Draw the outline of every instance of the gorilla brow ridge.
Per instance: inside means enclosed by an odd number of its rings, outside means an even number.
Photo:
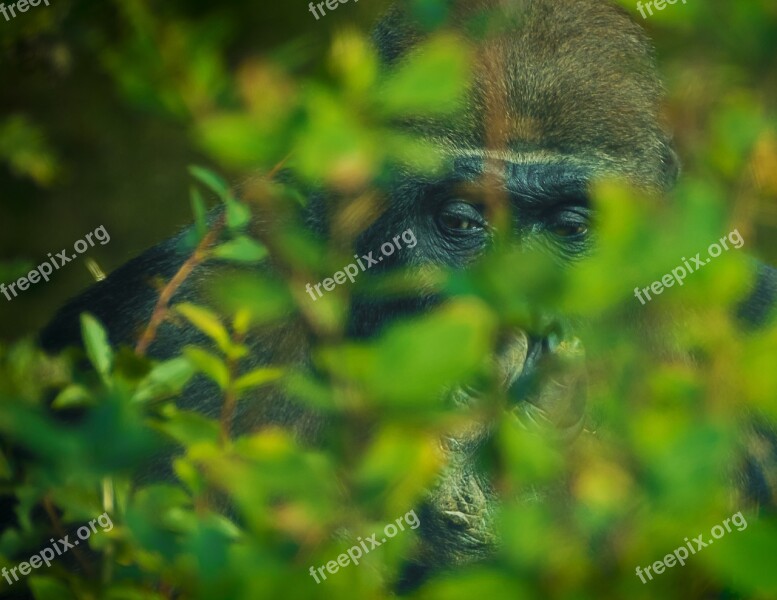
[[[516,163],[506,160],[498,161],[504,166],[500,169],[491,160],[475,157],[458,157],[454,162],[454,175],[447,183],[451,184],[465,182],[483,185],[483,176],[488,171],[498,169],[497,174],[502,184],[499,190],[529,206],[542,206],[563,203],[572,203],[582,205],[589,205],[588,188],[591,177],[591,170],[585,167],[560,163]],[[439,186],[445,185],[446,181],[440,181]]]

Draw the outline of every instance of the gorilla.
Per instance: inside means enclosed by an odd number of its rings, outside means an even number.
[[[500,218],[488,198],[495,189],[507,199],[505,221],[516,244],[544,240],[562,265],[590,252],[593,217],[590,199],[592,182],[614,176],[659,197],[668,193],[678,178],[679,167],[669,134],[659,115],[662,90],[648,37],[619,6],[604,0],[479,0],[452,3],[451,24],[476,47],[472,84],[464,108],[453,118],[406,119],[401,126],[437,145],[447,164],[437,179],[395,169],[384,192],[387,200],[380,216],[364,224],[352,248],[360,257],[401,231],[412,230],[419,242],[412,252],[398,252],[365,275],[439,267],[462,270],[486,252],[493,240],[493,223]],[[490,433],[480,424],[441,440],[449,464],[421,508],[422,551],[409,570],[407,581],[418,581],[431,570],[456,566],[489,556],[495,538],[490,517],[496,496],[493,485],[477,467],[476,450]],[[182,233],[135,258],[65,305],[41,334],[42,345],[52,353],[80,343],[79,314],[88,310],[106,325],[112,344],[136,344],[159,296],[151,281],[171,279],[189,256]],[[527,419],[570,442],[581,431],[585,418],[585,380],[582,371],[572,370],[565,393],[543,381],[529,394],[513,393],[551,357],[580,355],[574,337],[551,328],[541,333],[517,332],[508,338],[497,356],[504,385]],[[313,410],[296,402],[280,389],[262,389],[260,402],[243,401],[238,408],[233,433],[238,434],[271,424],[282,425],[310,444],[319,440],[327,421]],[[422,289],[410,299],[353,295],[346,332],[351,339],[371,340],[395,320],[426,311],[446,300],[438,293]],[[291,314],[280,323],[249,335],[250,354],[239,365],[245,371],[266,364],[295,364],[314,372],[310,352],[314,341]],[[428,34],[403,7],[394,7],[376,27],[373,39],[385,70],[397,68],[419,48]],[[762,265],[754,291],[738,312],[745,323],[756,325],[765,322],[777,297],[777,270]],[[165,321],[148,349],[149,356],[162,360],[179,354],[182,347],[202,340],[190,326]],[[311,235],[326,239],[330,234],[329,194],[313,189],[301,218]],[[199,377],[186,388],[179,405],[217,417],[220,407],[219,393]],[[200,264],[171,301],[196,301],[220,265],[211,261]],[[741,482],[761,502],[772,495],[758,465],[752,462]],[[466,25],[482,10],[490,9],[496,29],[483,35]],[[478,391],[468,385],[451,391],[452,402],[465,406],[477,401]],[[166,476],[162,459],[149,473],[149,478]],[[266,232],[272,226],[259,217],[253,227]],[[275,269],[272,256],[260,269]],[[759,433],[774,442],[770,429]]]

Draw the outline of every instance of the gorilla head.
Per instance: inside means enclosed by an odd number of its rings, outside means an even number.
[[[474,88],[468,107],[456,116],[455,122],[416,123],[417,127],[436,139],[453,156],[473,160],[490,158],[506,164],[559,166],[548,179],[539,172],[537,186],[557,181],[583,181],[597,175],[619,175],[640,186],[664,189],[672,185],[677,175],[677,164],[666,133],[659,121],[660,83],[655,68],[652,49],[643,31],[619,8],[609,2],[578,0],[519,0],[499,2],[480,1],[455,4],[451,21],[458,34],[467,36],[475,50]],[[402,11],[396,10],[376,29],[376,43],[386,66],[393,67],[413,53],[424,37]],[[476,31],[473,22],[484,15],[490,25]],[[513,177],[528,179],[519,169]]]

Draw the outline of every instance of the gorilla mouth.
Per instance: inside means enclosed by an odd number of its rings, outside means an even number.
[[[578,338],[563,339],[555,330],[541,337],[530,336],[521,330],[508,333],[502,340],[495,356],[499,384],[507,398],[507,409],[525,429],[541,433],[555,440],[569,442],[573,441],[582,430],[584,418],[586,377],[584,365],[584,352],[582,344]],[[456,406],[475,406],[482,398],[485,392],[474,385],[459,385],[452,390],[451,396]]]
[[[585,366],[585,355],[582,342],[577,338],[562,339],[558,333],[552,332],[543,337],[530,341],[527,356],[520,370],[520,375],[509,381],[507,392],[511,406],[510,410],[525,429],[539,433],[557,442],[569,443],[575,440],[582,430],[584,425],[587,381]]]
[[[534,338],[521,330],[505,335],[495,355],[499,383],[507,399],[506,411],[514,417],[524,430],[560,444],[570,444],[582,431],[585,419],[586,377],[582,344],[577,338],[563,339],[556,332]],[[488,478],[477,467],[476,452],[487,440],[494,430],[493,418],[474,418],[441,440],[447,464],[438,484],[429,497],[425,509],[430,526],[426,532],[427,542],[436,552],[444,552],[446,564],[463,564],[487,555],[497,541],[493,527],[493,515],[496,495]],[[483,392],[474,386],[462,385],[450,391],[454,404],[466,407],[476,406],[483,399]],[[527,490],[526,499],[536,500],[541,494],[536,490]],[[442,549],[457,548],[453,554]]]

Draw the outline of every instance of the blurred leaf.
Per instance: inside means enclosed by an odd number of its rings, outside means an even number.
[[[184,354],[197,370],[203,373],[219,385],[220,389],[226,389],[229,382],[229,375],[227,367],[221,359],[200,348],[188,346],[184,349]]]
[[[207,210],[201,194],[198,188],[192,185],[190,192],[192,208],[195,218],[195,229],[198,243],[207,233]]]
[[[446,115],[462,108],[464,96],[469,86],[470,66],[470,56],[466,41],[450,34],[442,34],[434,36],[397,68],[382,84],[376,94],[375,101],[387,115]]]
[[[258,368],[238,378],[235,382],[235,388],[238,392],[261,386],[277,380],[282,377],[285,373],[284,369],[274,368]]]
[[[222,276],[213,287],[212,293],[215,303],[224,313],[233,314],[240,310],[247,311],[254,324],[266,323],[290,312],[292,304],[290,294],[283,284],[268,277],[264,277],[254,273],[237,276]]]
[[[188,303],[177,304],[175,310],[189,320],[194,326],[213,340],[224,353],[228,353],[232,345],[231,339],[227,330],[220,320],[218,316],[206,308]]]
[[[15,260],[13,261],[0,261],[0,280],[5,281],[9,280],[14,281],[21,277],[25,277],[35,266],[32,262],[25,260]]]
[[[305,103],[307,118],[296,140],[291,165],[296,167],[302,175],[313,181],[330,183],[335,186],[346,189],[356,189],[368,182],[375,171],[381,154],[378,140],[361,119],[360,115],[329,90],[321,86],[311,86],[306,92]]]
[[[361,458],[358,466],[355,471],[358,482],[370,496],[376,496],[385,501],[392,511],[416,505],[425,490],[432,486],[442,464],[437,437],[426,432],[419,431],[400,426],[384,428]]]
[[[52,408],[57,409],[61,409],[94,405],[97,402],[87,389],[79,385],[70,385],[60,392],[56,397],[52,403]]]
[[[90,361],[106,385],[110,385],[110,374],[112,367],[114,355],[108,340],[108,335],[100,322],[94,317],[86,312],[81,315],[81,328],[83,341]]]
[[[705,549],[705,553],[700,557],[710,564],[714,573],[722,575],[724,580],[734,586],[744,594],[766,597],[777,595],[777,577],[771,559],[777,551],[777,527],[773,520],[753,520],[753,516],[747,516],[747,528],[739,532],[736,526],[716,543],[713,548]]]
[[[252,263],[259,262],[265,258],[268,253],[265,247],[247,236],[239,236],[234,239],[224,243],[217,247],[213,251],[213,255],[218,258],[235,262]]]
[[[155,366],[145,379],[140,382],[132,399],[133,402],[143,403],[173,396],[179,394],[194,374],[194,370],[190,361],[182,357],[178,357],[159,364]]]
[[[347,92],[355,93],[360,95],[365,94],[376,81],[378,70],[378,61],[374,50],[365,36],[353,30],[346,30],[338,33],[331,46],[330,62],[334,71],[338,74]]]
[[[39,186],[48,186],[53,182],[60,172],[60,167],[56,158],[49,147],[43,130],[32,122],[25,115],[13,115],[0,122],[0,158],[8,162],[13,172],[33,179]]]
[[[442,406],[441,395],[446,386],[466,381],[482,368],[491,343],[495,325],[492,314],[480,303],[472,299],[458,299],[422,318],[403,321],[393,326],[372,346],[352,343],[337,347],[322,349],[318,355],[322,364],[333,374],[363,385],[373,397],[402,407]],[[391,365],[391,369],[385,369],[383,365]]]
[[[257,164],[264,164],[271,161],[280,150],[268,135],[268,131],[256,122],[256,118],[242,113],[219,113],[210,116],[198,123],[198,136],[204,148],[217,156],[228,164],[243,167],[251,167],[255,168]]]
[[[232,194],[226,182],[219,176],[210,170],[203,167],[192,165],[189,169],[190,174],[215,193],[221,201],[226,202],[233,199]]]
[[[67,585],[54,577],[49,576],[31,575],[29,578],[29,585],[35,600],[76,600],[77,596],[73,595]]]
[[[251,219],[251,214],[249,208],[240,202],[233,200],[225,200],[226,204],[226,222],[228,227],[232,230],[238,230],[247,226]]]
[[[449,12],[450,7],[449,3],[444,0],[412,0],[410,4],[413,14],[426,29],[431,30],[435,29],[443,25]]]
[[[216,444],[219,439],[220,430],[218,422],[195,412],[180,410],[174,407],[165,407],[165,413],[167,420],[157,425],[158,429],[165,433],[180,443],[189,446],[203,442]]]

